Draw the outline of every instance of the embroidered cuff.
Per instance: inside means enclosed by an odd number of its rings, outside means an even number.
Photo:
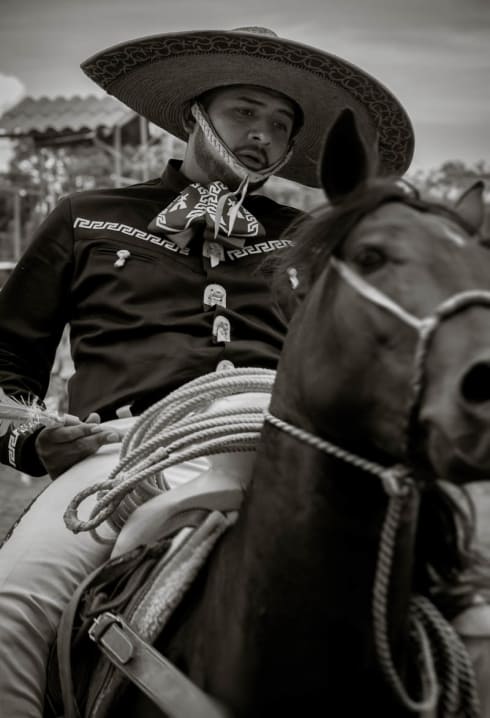
[[[32,476],[42,476],[47,474],[46,469],[38,456],[35,445],[36,437],[43,427],[40,427],[34,430],[18,428],[9,429],[6,434],[0,437],[0,462],[15,469]]]

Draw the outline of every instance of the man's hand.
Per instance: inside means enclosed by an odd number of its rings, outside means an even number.
[[[103,445],[120,441],[120,435],[115,430],[105,430],[99,426],[100,420],[99,414],[91,413],[84,423],[79,418],[68,414],[64,416],[65,425],[50,428],[46,427],[37,436],[35,442],[37,452],[51,478],[55,478],[78,462],[94,453]]]

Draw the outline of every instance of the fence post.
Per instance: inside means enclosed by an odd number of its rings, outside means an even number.
[[[21,192],[15,189],[13,192],[13,258],[16,262],[20,259],[21,253]]]

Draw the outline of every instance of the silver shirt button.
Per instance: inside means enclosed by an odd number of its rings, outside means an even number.
[[[118,259],[114,262],[114,266],[119,268],[124,266],[126,261],[130,256],[130,251],[125,249],[121,249],[116,252],[117,258]]]
[[[219,362],[216,367],[216,371],[223,371],[236,368],[232,361],[224,359]]]
[[[217,305],[219,306],[226,307],[226,291],[224,287],[218,284],[210,284],[205,287],[203,298],[203,305],[205,310],[211,309],[213,307]]]
[[[212,330],[212,334],[214,343],[227,342],[231,342],[231,326],[229,321],[225,316],[219,315],[214,318]]]

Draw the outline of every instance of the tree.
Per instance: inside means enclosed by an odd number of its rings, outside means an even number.
[[[490,179],[490,166],[483,159],[471,166],[461,161],[452,160],[443,163],[440,167],[431,169],[427,171],[420,170],[407,172],[407,179],[411,182],[424,194],[431,195],[442,200],[452,200],[471,185],[475,181],[479,179],[486,180]]]

